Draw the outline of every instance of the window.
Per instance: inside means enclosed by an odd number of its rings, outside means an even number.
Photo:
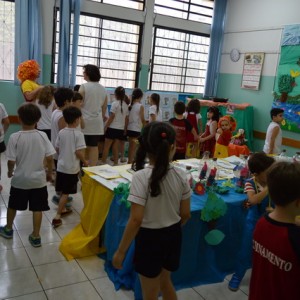
[[[152,55],[152,60],[149,87],[150,90],[166,91],[170,91],[186,93],[203,93],[204,88],[207,65],[210,37],[198,35],[166,29],[156,27],[154,31],[154,37]]]
[[[212,19],[214,4],[214,0],[155,0],[155,12],[159,14],[190,20],[208,24],[212,24]]]
[[[142,29],[140,25],[119,21],[104,19],[98,16],[82,15],[80,17],[77,68],[76,83],[81,84],[83,81],[82,67],[86,64],[93,64],[100,67],[101,79],[101,83],[106,87],[114,87],[121,85],[127,88],[133,88],[137,86],[138,77],[139,61],[140,37]],[[59,26],[57,21],[56,41],[55,50],[54,82],[56,82],[57,67],[58,59],[58,49],[59,35],[58,30]]]
[[[15,30],[15,5],[14,1],[0,0],[0,20],[1,24],[0,33],[0,80],[14,80],[14,42],[15,36],[14,38]]]
[[[144,4],[145,0],[91,0],[91,1],[103,3],[108,4],[125,7],[128,8],[136,9],[140,10],[144,10]]]

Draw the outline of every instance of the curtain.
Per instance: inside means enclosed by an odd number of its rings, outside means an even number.
[[[15,0],[15,84],[19,84],[16,74],[17,74],[17,68],[20,63],[27,60],[32,59],[36,60],[39,64],[42,70],[43,59],[42,54],[42,32],[41,9],[40,0]],[[42,72],[40,76],[40,80],[42,83]]]
[[[214,0],[215,5],[214,6],[214,10],[212,24],[212,28],[210,40],[210,47],[209,52],[207,69],[206,80],[204,91],[204,97],[216,96],[218,81],[220,65],[222,46],[223,41],[224,29],[225,18],[226,12],[227,0]]]
[[[77,58],[78,46],[79,26],[80,10],[81,0],[60,0],[60,14],[59,21],[60,19],[59,34],[59,55],[58,59],[57,82],[57,86],[72,87],[72,89],[76,82],[76,74]]]

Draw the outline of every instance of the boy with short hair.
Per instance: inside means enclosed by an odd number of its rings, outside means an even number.
[[[63,128],[58,134],[55,145],[58,154],[56,183],[55,188],[57,192],[61,193],[60,196],[57,213],[52,222],[52,226],[55,228],[63,224],[60,217],[71,212],[73,210],[65,208],[69,195],[77,193],[78,174],[80,170],[80,160],[86,167],[88,164],[84,157],[84,150],[86,146],[83,133],[79,130],[75,128],[80,124],[81,112],[76,106],[69,106],[62,111],[64,119],[67,124],[67,127]]]
[[[270,115],[272,120],[267,130],[265,143],[264,146],[263,151],[268,154],[280,154],[281,150],[282,140],[282,131],[280,127],[280,125],[281,121],[282,123],[284,110],[279,108],[272,108],[270,112]]]
[[[33,212],[33,231],[29,236],[29,241],[33,247],[41,247],[40,229],[42,218],[42,212],[49,210],[48,202],[47,181],[52,180],[52,166],[53,160],[52,155],[56,152],[45,133],[34,129],[41,116],[39,108],[35,104],[27,103],[18,108],[18,114],[22,130],[11,135],[8,142],[6,155],[8,160],[8,177],[12,179],[7,214],[7,225],[0,227],[0,235],[8,239],[13,237],[13,223],[17,210],[23,211],[26,210],[29,202],[29,210]],[[43,162],[46,157],[48,169],[46,175]]]
[[[253,265],[250,286],[249,300],[263,300],[267,299],[278,300],[286,299],[293,300],[299,299],[300,262],[300,227],[296,225],[296,221],[300,214],[300,191],[299,187],[300,177],[300,163],[277,162],[268,170],[267,177],[267,183],[271,199],[275,204],[275,208],[270,214],[265,216],[259,220],[254,231],[253,240]]]
[[[175,130],[176,134],[176,151],[172,160],[185,159],[186,148],[187,142],[187,133],[190,132],[192,133],[194,137],[197,142],[199,140],[199,136],[198,136],[196,131],[188,120],[184,118],[184,114],[186,108],[184,103],[180,101],[177,101],[174,106],[175,117],[170,119],[169,121],[173,126]]]

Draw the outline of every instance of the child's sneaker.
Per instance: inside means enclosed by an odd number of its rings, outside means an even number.
[[[58,206],[59,202],[60,197],[56,195],[54,195],[51,200],[56,206],[57,204]],[[69,196],[68,199],[68,201],[65,206],[66,208],[70,208],[72,204],[71,203],[73,200],[73,198]]]
[[[5,237],[3,238],[9,239],[13,238],[13,229],[10,230],[5,227],[7,226],[0,226],[0,236]]]
[[[238,278],[236,274],[233,274],[231,280],[229,281],[228,288],[232,291],[237,291],[239,288],[241,281],[241,280],[239,277]]]
[[[62,225],[62,220],[60,219],[54,219],[53,218],[52,223],[53,228],[56,228]]]
[[[33,247],[40,247],[41,245],[41,238],[39,237],[34,237],[31,233],[28,238],[30,243]]]

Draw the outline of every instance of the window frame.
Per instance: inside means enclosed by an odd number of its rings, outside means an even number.
[[[124,8],[134,9],[140,11],[144,11],[145,9],[145,1],[148,1],[146,0],[126,0],[128,1],[135,2],[139,3],[143,5],[143,8],[141,10],[125,6],[120,5],[116,5],[106,2],[104,1],[106,0],[97,1],[93,0],[89,0],[93,2],[100,3],[110,5],[116,6]]]

